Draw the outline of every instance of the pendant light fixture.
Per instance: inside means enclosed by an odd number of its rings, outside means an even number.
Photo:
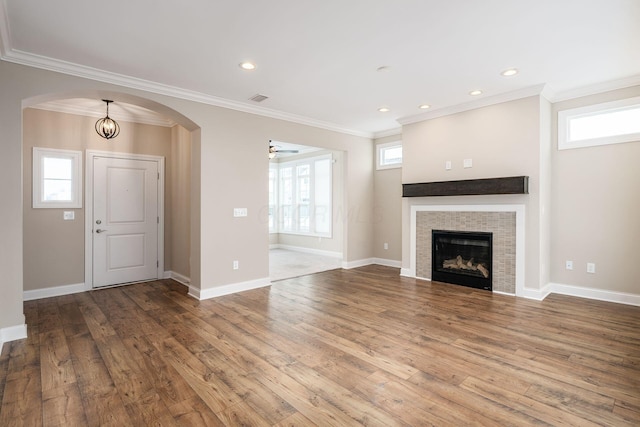
[[[98,134],[102,137],[108,140],[117,137],[120,131],[120,127],[117,122],[109,117],[109,103],[114,102],[111,100],[102,99],[107,104],[106,111],[106,116],[98,120],[95,125],[95,129]]]

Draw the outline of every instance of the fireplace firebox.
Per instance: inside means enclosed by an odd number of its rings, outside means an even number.
[[[432,280],[461,285],[492,291],[492,232],[475,232],[440,230],[432,230]]]

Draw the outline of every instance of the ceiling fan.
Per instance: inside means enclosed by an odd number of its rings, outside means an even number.
[[[299,153],[299,150],[284,149],[280,149],[278,145],[272,145],[272,139],[268,142],[270,143],[269,148],[269,159],[271,159],[275,158],[278,153],[286,153],[295,154]]]

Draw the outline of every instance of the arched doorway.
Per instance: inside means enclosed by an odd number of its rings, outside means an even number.
[[[87,150],[138,155],[153,155],[165,158],[167,179],[163,194],[166,202],[162,212],[165,220],[162,264],[167,267],[158,271],[158,277],[171,277],[175,275],[183,282],[188,282],[190,275],[190,229],[191,219],[189,198],[182,197],[190,194],[191,145],[199,142],[198,126],[178,112],[154,101],[129,94],[99,91],[83,91],[34,97],[23,101],[23,194],[24,294],[25,300],[84,291],[92,288],[92,258],[84,255],[90,253],[87,208],[91,201],[86,198],[86,182],[83,178],[83,202],[79,209],[34,209],[31,205],[32,175],[32,148],[38,146],[82,152],[84,177],[87,169],[86,154]],[[121,123],[123,133],[116,139],[107,141],[100,138],[93,128],[96,118],[91,109],[92,104],[98,105],[98,115],[103,107],[102,98],[116,101],[111,105],[110,115],[116,118],[117,105],[121,105]],[[180,254],[179,260],[172,262],[174,253]],[[180,202],[173,203],[173,193]],[[153,122],[154,117],[166,123]],[[172,270],[177,264],[179,271]],[[175,252],[173,246],[180,246]]]

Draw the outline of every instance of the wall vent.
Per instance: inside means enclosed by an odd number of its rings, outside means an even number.
[[[270,97],[261,94],[257,94],[248,99],[255,102],[261,102],[269,98]]]

